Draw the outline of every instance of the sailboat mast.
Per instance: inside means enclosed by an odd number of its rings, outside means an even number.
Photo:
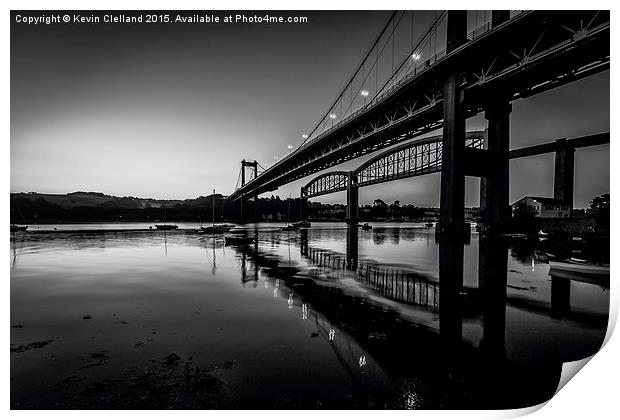
[[[213,189],[212,204],[212,225],[216,224],[215,223],[215,189]]]

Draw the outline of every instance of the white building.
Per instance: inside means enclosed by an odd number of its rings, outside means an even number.
[[[537,217],[546,218],[556,218],[571,217],[571,206],[568,204],[558,199],[546,197],[525,196],[513,204],[512,207],[513,213],[516,205],[520,203],[524,203],[535,209],[537,213]]]

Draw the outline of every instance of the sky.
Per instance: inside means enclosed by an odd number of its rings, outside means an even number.
[[[65,193],[75,191],[95,191],[113,195],[173,199],[186,199],[208,194],[214,189],[226,195],[232,192],[237,182],[241,159],[256,160],[264,166],[287,153],[287,144],[298,144],[302,134],[310,131],[348,78],[389,16],[389,12],[292,12],[279,14],[309,16],[307,24],[128,24],[74,24],[28,25],[16,22],[16,12],[12,12],[11,35],[11,192]],[[534,97],[514,102],[511,123],[511,149],[549,141],[609,131],[609,71]],[[593,196],[609,192],[609,145],[577,150],[575,173],[575,207],[586,207]],[[439,173],[360,189],[360,203],[368,203],[379,197],[385,201],[435,206],[439,203]],[[511,161],[511,202],[525,195],[553,195],[553,154]],[[467,179],[466,205],[478,206],[478,179]],[[267,195],[295,196],[307,179],[289,184]],[[485,119],[480,116],[468,120],[468,129],[485,129]],[[323,202],[345,202],[344,192],[318,198]],[[356,167],[373,155],[368,155],[340,166],[347,169]],[[41,12],[20,13],[35,16]]]

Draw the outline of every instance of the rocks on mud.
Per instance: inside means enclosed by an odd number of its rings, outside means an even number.
[[[164,363],[169,366],[173,366],[178,364],[180,362],[181,358],[180,356],[173,352],[174,353],[171,353],[165,357],[164,358]]]
[[[55,340],[51,339],[50,340],[38,341],[30,343],[29,344],[11,348],[11,353],[16,352],[14,353],[19,353],[34,349],[38,349],[43,347],[49,344]]]

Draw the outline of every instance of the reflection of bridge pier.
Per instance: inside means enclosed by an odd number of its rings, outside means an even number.
[[[301,231],[300,229],[300,252],[301,256],[306,257],[308,256],[308,232],[306,229],[302,229]]]
[[[570,313],[570,291],[571,279],[559,277],[551,275],[551,315],[553,318],[560,319],[564,316]]]
[[[462,320],[461,293],[463,289],[463,277],[464,245],[463,241],[445,234],[442,234],[439,240],[439,323],[440,335],[447,348],[454,348],[456,351],[462,340]]]
[[[480,237],[479,246],[479,264],[478,269],[479,287],[481,295],[483,335],[480,346],[487,355],[498,360],[505,358],[505,332],[506,310],[506,292],[508,265],[508,244],[495,236]]]
[[[346,257],[346,268],[350,270],[357,270],[358,264],[358,229],[355,225],[347,227]]]

